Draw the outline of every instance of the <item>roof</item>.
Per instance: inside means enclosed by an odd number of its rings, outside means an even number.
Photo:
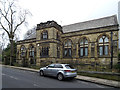
[[[118,25],[117,18],[117,16],[115,15],[107,17],[91,20],[83,22],[76,23],[74,24],[66,25],[62,27],[63,29],[63,33],[72,32],[76,31],[85,30],[89,29],[102,27],[114,25]]]
[[[81,22],[73,24],[62,26],[63,33],[73,32],[77,31],[90,29],[102,27],[116,25],[118,25],[117,18],[117,16],[115,15],[111,16],[110,16],[102,18],[91,20],[83,22]],[[32,34],[28,37],[25,39],[29,39],[36,38],[36,32]]]
[[[36,38],[36,32],[33,33],[29,35],[29,36],[25,38],[25,40],[28,39]]]

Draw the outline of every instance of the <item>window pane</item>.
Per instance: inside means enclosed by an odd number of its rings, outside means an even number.
[[[69,56],[71,56],[71,47],[69,50]]]
[[[67,46],[67,42],[65,42],[65,46]]]
[[[83,48],[80,48],[80,56],[83,56]]]
[[[105,46],[105,55],[108,55],[108,46]]]
[[[103,39],[101,37],[99,40],[99,43],[103,43]]]
[[[67,50],[66,48],[64,52],[65,56],[67,56]]]
[[[86,38],[85,40],[85,44],[88,44],[88,42]]]
[[[34,51],[32,51],[32,55],[34,58]]]
[[[65,65],[66,68],[69,69],[74,69],[73,66],[69,65]]]
[[[109,42],[107,36],[105,39],[105,42]]]
[[[88,48],[85,48],[85,56],[88,56]]]
[[[47,39],[47,32],[43,32],[43,39]]]
[[[68,46],[71,46],[71,41],[69,41],[68,44]]]
[[[99,54],[100,56],[103,55],[103,47],[101,45],[99,48]]]
[[[80,45],[83,45],[83,38],[80,42]]]

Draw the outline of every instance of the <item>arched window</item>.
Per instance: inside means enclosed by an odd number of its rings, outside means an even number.
[[[47,31],[43,31],[41,35],[41,39],[48,39],[48,32]]]
[[[24,57],[26,56],[26,49],[24,45],[22,46],[21,47],[21,56]]]
[[[33,50],[35,50],[33,45],[30,45],[29,50],[29,55],[30,57],[34,57],[35,51]]]
[[[109,41],[108,36],[107,38],[104,34],[99,40],[99,54],[100,56],[104,55],[108,55],[109,49],[108,50],[109,46]]]
[[[71,40],[66,40],[64,43],[64,57],[72,57],[72,44]]]
[[[80,41],[79,46],[79,55],[80,57],[87,56],[88,56],[88,40],[86,38],[82,38]]]

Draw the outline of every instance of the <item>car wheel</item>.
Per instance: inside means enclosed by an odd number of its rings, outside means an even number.
[[[57,76],[57,79],[61,81],[65,78],[64,77],[60,72]]]
[[[42,71],[40,71],[40,76],[44,76],[44,72]]]

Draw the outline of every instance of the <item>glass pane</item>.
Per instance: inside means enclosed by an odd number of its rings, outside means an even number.
[[[70,65],[66,65],[64,66],[68,69],[74,69],[74,67]]]
[[[88,56],[88,48],[85,48],[85,56]]]
[[[88,44],[88,42],[86,38],[85,40],[85,44]]]
[[[105,42],[109,42],[108,38],[106,36],[105,41]]]
[[[67,51],[66,48],[64,52],[65,56],[67,55]]]
[[[43,32],[43,39],[47,39],[47,32]]]
[[[83,45],[83,38],[80,42],[80,45]]]
[[[69,49],[69,56],[71,56],[71,49]]]
[[[83,56],[83,48],[80,48],[80,56]]]
[[[67,42],[65,42],[65,46],[67,46]]]
[[[103,39],[101,37],[99,40],[99,43],[103,43]]]
[[[34,58],[34,51],[32,51],[32,55]]]
[[[102,36],[102,37],[104,40],[106,36]]]
[[[108,55],[108,46],[105,46],[105,55]]]
[[[68,44],[68,46],[71,46],[71,41],[69,41]]]
[[[99,48],[99,54],[100,56],[103,55],[103,47],[101,45]]]

